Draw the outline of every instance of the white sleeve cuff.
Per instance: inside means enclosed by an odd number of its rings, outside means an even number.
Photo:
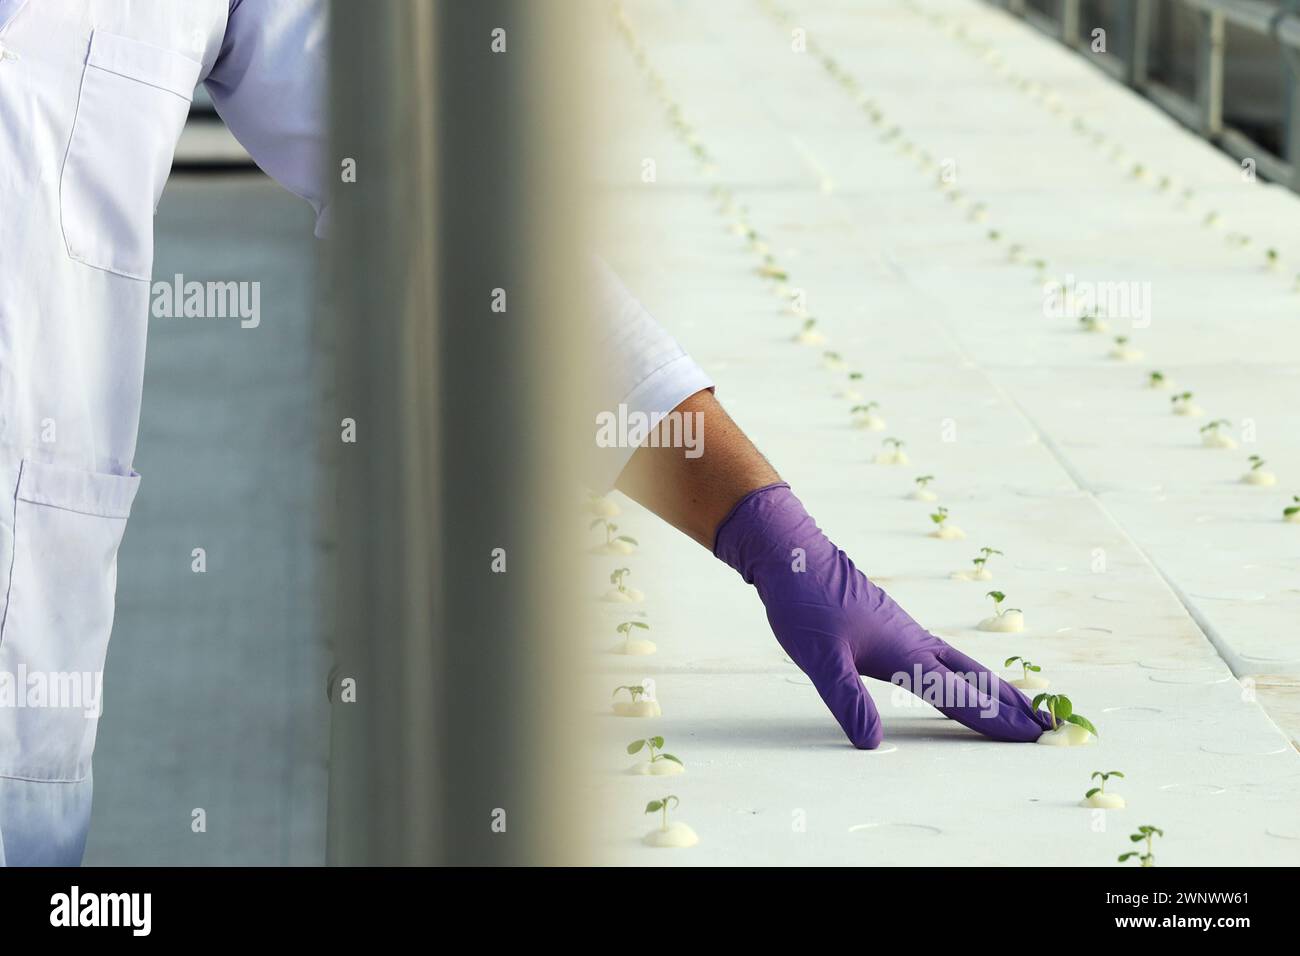
[[[690,395],[713,387],[713,382],[677,342],[630,293],[604,262],[596,259],[593,303],[600,332],[597,337],[598,365],[602,370],[595,392],[595,413],[590,423],[593,451],[584,467],[584,477],[593,490],[602,493],[610,489],[638,446],[644,443],[644,424],[652,430],[659,421]],[[624,422],[633,424],[631,429],[623,429]]]

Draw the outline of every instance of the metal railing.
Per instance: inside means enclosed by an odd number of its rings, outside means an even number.
[[[1156,0],[1130,0],[1121,6],[1119,42],[1110,44],[1119,56],[1087,56],[1090,62],[1156,103],[1176,119],[1239,160],[1250,158],[1255,162],[1258,174],[1300,192],[1300,2],[1293,0],[1271,3],[1260,0],[1169,0],[1196,15],[1196,47],[1194,67],[1194,95],[1190,98],[1152,76],[1153,47],[1157,39],[1155,27]],[[1228,25],[1277,42],[1286,70],[1286,90],[1281,106],[1282,147],[1279,155],[1224,120],[1226,34]],[[1030,6],[1025,0],[988,0],[1084,54],[1090,52],[1091,26],[1083,22],[1084,0],[1056,0],[1052,14]]]

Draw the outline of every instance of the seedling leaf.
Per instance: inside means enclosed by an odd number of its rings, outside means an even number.
[[[1072,713],[1070,714],[1061,716],[1062,719],[1081,727],[1095,736],[1100,737],[1094,725],[1085,717],[1081,715]]]

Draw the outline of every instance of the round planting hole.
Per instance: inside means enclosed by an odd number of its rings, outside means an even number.
[[[1226,792],[1226,788],[1217,785],[1204,783],[1173,783],[1164,785],[1159,788],[1161,791],[1196,796],[1216,796]]]
[[[1138,662],[1140,667],[1151,670],[1166,671],[1204,671],[1208,669],[1206,665],[1178,658],[1157,658],[1153,659],[1145,659]]]
[[[1204,670],[1200,671],[1167,671],[1149,675],[1149,680],[1160,683],[1188,685],[1211,685],[1225,682],[1231,679],[1231,675],[1227,673],[1219,673]]]
[[[1218,755],[1264,756],[1287,752],[1291,748],[1282,740],[1264,740],[1255,742],[1237,741],[1222,743],[1203,744],[1199,746],[1203,752]]]
[[[1227,590],[1208,593],[1197,593],[1192,596],[1206,600],[1254,602],[1264,600],[1268,597],[1264,592],[1247,590]]]
[[[863,832],[876,835],[911,837],[928,836],[937,836],[943,834],[941,829],[930,825],[906,823],[864,823],[853,825],[848,828],[851,833]]]

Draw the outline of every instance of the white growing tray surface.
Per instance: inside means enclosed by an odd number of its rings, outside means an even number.
[[[1235,163],[1034,30],[974,0],[915,4],[797,3],[784,9],[886,112],[879,128],[810,53],[792,53],[790,28],[748,1],[672,4],[646,0],[625,5],[637,38],[717,166],[706,171],[673,132],[649,83],[611,29],[603,47],[613,125],[598,167],[616,215],[602,250],[640,298],[716,378],[719,396],[838,544],[926,626],[987,665],[1025,654],[1101,728],[1098,745],[1064,750],[989,742],[869,680],[887,727],[881,752],[853,751],[809,684],[775,645],[758,598],[727,566],[623,497],[620,527],[642,543],[634,556],[590,560],[590,593],[599,595],[612,566],[630,566],[659,654],[638,659],[605,654],[624,608],[601,606],[606,626],[592,643],[600,690],[653,676],[665,715],[656,721],[601,717],[600,844],[610,860],[635,863],[1113,864],[1139,823],[1163,827],[1157,864],[1300,863],[1300,765],[1288,736],[1260,706],[1248,677],[1269,685],[1279,722],[1294,708],[1294,676],[1300,674],[1300,528],[1280,521],[1282,505],[1300,490],[1300,298],[1289,290],[1300,263],[1300,200],[1279,188],[1243,182]],[[1151,327],[1126,332],[1147,357],[1131,364],[1106,360],[1110,339],[1044,316],[1035,271],[1008,258],[1009,241],[1050,262],[1048,274],[1152,283]],[[792,344],[798,323],[707,190],[730,188],[827,335],[824,348]],[[1172,416],[1167,394],[1142,387],[1154,367],[1194,392],[1210,417],[1254,422],[1257,441],[1228,452],[1199,448],[1198,420]],[[955,159],[961,193],[988,206],[988,222],[975,223],[880,131],[892,124],[934,157]],[[641,813],[646,801],[673,792],[702,842],[694,850],[653,850],[638,843],[656,819]],[[889,425],[883,433],[850,429],[843,374],[823,367],[823,350],[840,352]],[[629,776],[626,741],[661,733],[688,773],[670,778]],[[1063,117],[1011,82],[953,31],[957,23],[1061,98]],[[930,505],[905,498],[922,472],[968,537],[953,543],[928,538]],[[1130,807],[1107,815],[1077,806],[1093,769],[1126,772],[1110,785]],[[1023,635],[980,634],[992,586],[1027,613]],[[1004,551],[989,585],[950,580],[984,544]],[[1280,483],[1269,490],[1235,484],[1251,453],[1263,454]],[[1135,162],[1196,192],[1190,203],[1129,175]],[[881,437],[904,438],[912,466],[872,465]],[[1070,128],[1075,115],[1108,135],[1105,146],[1090,145]],[[1263,249],[1278,248],[1283,268],[1265,270]],[[640,182],[643,159],[655,159],[657,182]],[[1244,251],[1224,239],[1238,230],[1254,240]],[[1200,225],[1208,209],[1221,213],[1220,229]]]

